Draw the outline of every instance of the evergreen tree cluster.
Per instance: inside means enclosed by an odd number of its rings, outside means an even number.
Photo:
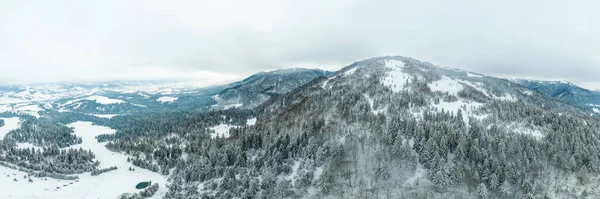
[[[115,166],[112,166],[112,167],[101,169],[96,169],[91,172],[92,177],[93,176],[95,176],[111,171],[119,169]]]
[[[45,147],[40,150],[32,148],[27,148],[23,149],[13,148],[8,149],[0,158],[0,162],[7,162],[35,172],[41,172],[57,174],[79,174],[92,171],[99,163],[92,160],[96,157],[92,152],[81,149],[68,149],[66,150],[57,148],[55,145],[51,147]]]
[[[11,131],[6,135],[3,141],[7,143],[14,143],[21,142],[30,143],[37,146],[46,147],[55,146],[59,148],[62,148],[81,143],[82,139],[74,135],[73,129],[47,118],[21,117],[20,127]]]

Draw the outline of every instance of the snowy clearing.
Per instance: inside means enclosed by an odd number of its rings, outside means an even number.
[[[155,100],[158,102],[163,103],[171,103],[176,101],[177,100],[179,99],[177,97],[163,96]]]
[[[379,109],[375,109],[374,106],[374,100],[366,94],[363,94],[364,97],[367,98],[368,102],[370,106],[371,112],[372,114],[377,115],[381,113],[385,113],[387,111],[387,107],[385,108]]]
[[[483,78],[484,76],[472,73],[468,72],[467,71],[467,76],[470,77],[472,77]]]
[[[385,63],[385,67],[389,69],[389,70],[386,75],[382,81],[383,85],[389,88],[394,92],[398,92],[403,91],[405,86],[408,81],[411,81],[412,75],[407,74],[402,71],[404,67],[404,62],[395,60],[386,60]]]
[[[255,125],[257,120],[257,118],[250,118],[252,119],[248,119],[246,124],[249,126]]]
[[[26,105],[28,106],[24,106],[16,108],[15,111],[17,113],[31,115],[37,118],[41,117],[40,116],[38,112],[43,111],[45,110],[40,107],[41,106],[35,105]]]
[[[503,101],[507,101],[514,102],[518,101],[517,98],[510,94],[506,94],[503,96],[495,96],[495,99]]]
[[[235,128],[239,126],[236,126],[228,124],[220,124],[220,125],[213,127],[212,127],[209,129],[215,132],[213,133],[211,133],[211,138],[215,138],[220,137],[227,138],[230,136],[229,131],[231,128]]]
[[[72,104],[79,101],[86,100],[93,101],[99,104],[103,104],[105,105],[112,104],[116,104],[125,103],[125,101],[117,99],[113,99],[103,96],[102,96],[95,95],[91,96],[84,98],[73,100],[66,102],[65,105]]]
[[[516,133],[530,136],[538,140],[543,138],[546,136],[538,129],[531,129],[534,127],[528,127],[524,125],[520,124],[513,123],[513,124],[507,126],[507,128]]]
[[[41,147],[39,147],[29,143],[17,143],[17,144],[16,148],[21,149],[30,149],[32,148],[39,151],[43,151],[43,148]]]
[[[7,112],[9,112],[13,110],[11,106],[7,105],[0,105],[0,113]]]
[[[448,92],[449,94],[456,95],[462,90],[465,88],[459,83],[459,82],[444,76],[442,79],[428,84],[429,88],[434,92],[438,91],[441,92]]]
[[[58,180],[49,178],[46,181],[41,178],[32,178],[33,182],[29,182],[21,177],[27,174],[0,166],[0,183],[2,187],[0,194],[0,198],[27,198],[52,199],[56,198],[69,199],[86,199],[109,198],[117,198],[124,193],[136,193],[140,191],[135,188],[136,184],[143,181],[152,181],[152,183],[158,183],[160,187],[154,198],[162,198],[167,190],[165,185],[167,181],[165,176],[137,167],[126,161],[128,157],[120,153],[112,152],[105,148],[103,143],[98,143],[94,137],[100,134],[113,134],[115,130],[105,127],[92,125],[92,122],[78,122],[68,125],[74,128],[76,135],[82,137],[83,143],[69,148],[80,148],[92,150],[95,154],[97,160],[101,162],[99,168],[106,168],[112,166],[118,166],[117,170],[108,172],[98,176],[91,176],[89,172],[79,175],[79,181]],[[135,171],[128,171],[129,167],[135,168]],[[17,182],[12,180],[16,178]]]
[[[11,118],[0,118],[1,119],[3,119],[5,124],[4,126],[0,127],[0,140],[4,138],[10,131],[18,128],[20,119],[17,117],[13,117]]]

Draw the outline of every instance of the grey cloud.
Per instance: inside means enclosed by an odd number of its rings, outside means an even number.
[[[365,58],[386,55],[398,55],[409,56],[443,66],[508,77],[537,77],[547,79],[564,79],[583,84],[591,88],[600,88],[596,77],[600,76],[600,58],[596,54],[600,49],[600,27],[595,24],[600,15],[594,11],[600,4],[595,1],[509,1],[488,2],[471,0],[453,1],[431,0],[427,1],[365,1],[351,0],[315,1],[276,1],[268,0],[246,1],[231,0],[219,1],[125,1],[108,0],[99,2],[85,1],[40,1],[33,4],[20,1],[3,1],[0,5],[0,21],[3,25],[0,35],[0,71],[0,83],[72,80],[81,81],[98,73],[98,79],[111,78],[110,74],[160,68],[177,72],[211,71],[216,73],[243,76],[259,71],[293,66],[335,69]]]

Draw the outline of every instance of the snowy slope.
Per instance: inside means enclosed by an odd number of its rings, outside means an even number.
[[[0,127],[0,140],[2,140],[10,131],[18,128],[19,126],[19,119],[18,117],[14,117],[12,118],[0,118],[4,120],[5,124],[4,126]]]

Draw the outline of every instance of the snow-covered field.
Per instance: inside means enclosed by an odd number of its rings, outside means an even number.
[[[99,168],[105,168],[113,166],[118,166],[117,170],[104,173],[98,176],[91,176],[89,172],[79,175],[79,181],[58,180],[50,178],[46,181],[40,178],[33,178],[34,183],[22,178],[26,173],[10,169],[0,166],[0,198],[32,199],[45,198],[52,199],[56,198],[67,199],[106,199],[117,198],[124,193],[133,193],[140,192],[135,187],[139,182],[146,181],[151,181],[160,185],[160,189],[153,198],[162,198],[167,190],[165,185],[167,181],[166,176],[133,166],[131,163],[127,162],[127,158],[124,154],[112,152],[105,148],[103,143],[98,143],[94,137],[100,134],[108,134],[115,133],[115,130],[105,127],[92,125],[92,122],[78,122],[68,125],[74,128],[76,135],[82,137],[83,143],[72,147],[92,150],[95,154],[97,160],[101,162]],[[129,167],[135,168],[135,171],[128,171]],[[12,180],[17,178],[17,182]]]
[[[35,105],[25,105],[27,106],[22,106],[15,109],[15,112],[23,114],[31,115],[37,118],[41,117],[40,116],[38,112],[43,111],[45,110],[40,107],[41,106]]]
[[[228,138],[230,136],[229,131],[230,129],[235,128],[240,128],[240,126],[233,125],[227,124],[221,124],[210,128],[210,130],[212,130],[215,132],[211,134],[211,138],[215,138],[220,137]],[[251,118],[246,121],[246,125],[249,126],[255,125],[257,120],[256,118]]]
[[[233,125],[227,124],[220,124],[220,125],[213,127],[212,127],[209,129],[214,131],[214,133],[211,133],[211,138],[215,138],[220,137],[228,138],[230,135],[229,136],[229,131],[231,128],[238,127]]]
[[[453,95],[457,95],[459,92],[463,90],[463,87],[459,82],[445,76],[441,78],[443,79],[428,84],[429,87],[432,91],[447,92]]]
[[[251,126],[256,124],[257,120],[257,118],[250,118],[252,119],[248,119],[246,123],[248,126]]]
[[[404,90],[404,88],[405,84],[413,78],[413,76],[402,71],[404,67],[405,63],[401,61],[395,60],[387,60],[385,63],[386,68],[390,69],[390,70],[387,74],[387,75],[382,81],[383,84],[391,89],[392,91],[397,92]]]
[[[158,102],[163,103],[171,103],[176,101],[177,100],[179,99],[176,97],[163,96],[155,100]]]
[[[18,117],[14,117],[12,118],[0,118],[4,120],[5,124],[4,126],[0,127],[0,140],[4,138],[4,136],[10,132],[12,130],[18,128],[19,124],[19,119]]]
[[[104,96],[94,95],[89,97],[73,100],[72,100],[64,104],[71,104],[84,100],[94,101],[99,104],[106,104],[104,105],[113,104],[117,104],[124,103],[126,102],[122,100],[109,98]]]

